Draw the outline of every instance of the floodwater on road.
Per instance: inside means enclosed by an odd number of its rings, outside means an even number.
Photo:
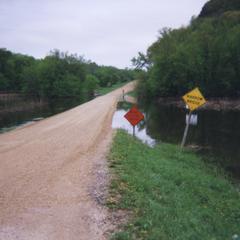
[[[240,112],[231,110],[229,111],[201,110],[197,112],[197,126],[190,126],[186,144],[198,152],[203,158],[220,165],[240,179]],[[143,112],[145,119],[135,129],[136,136],[148,145],[153,146],[159,142],[165,142],[169,143],[180,144],[184,132],[187,110],[172,106],[152,104],[148,105],[140,105],[139,109]],[[54,100],[41,106],[35,107],[29,110],[21,110],[9,112],[0,111],[0,133],[9,131],[19,126],[37,121],[72,108],[84,102],[85,101],[70,99]],[[124,116],[130,108],[132,104],[120,102],[118,108],[113,117],[112,127],[125,129],[132,135],[133,129]]]
[[[205,159],[215,164],[223,166],[228,171],[232,173],[236,177],[240,179],[240,111],[229,111],[200,110],[197,113],[197,125],[191,125],[189,131],[186,144],[189,147],[193,149]],[[139,110],[142,111],[145,116],[145,120],[140,123],[136,128],[136,136],[151,146],[158,142],[162,142],[178,144],[180,145],[182,138],[185,126],[187,110],[172,106],[154,104],[141,106],[139,106]],[[132,134],[132,127],[123,117],[130,108],[132,104],[123,103],[119,103],[118,108],[114,116],[112,126],[115,128],[123,128]]]

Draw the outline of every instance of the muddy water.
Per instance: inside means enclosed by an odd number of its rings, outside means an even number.
[[[197,112],[198,122],[196,126],[190,126],[189,133],[186,144],[198,152],[203,158],[222,166],[236,177],[240,179],[240,111],[226,111],[202,110]],[[145,116],[145,121],[140,124],[137,128],[137,135],[142,141],[152,145],[156,142],[165,142],[169,143],[180,144],[183,135],[187,110],[172,106],[154,105],[147,105],[139,107]],[[131,133],[132,131],[130,124],[126,123],[122,116],[127,112],[131,105],[124,103],[120,103],[114,117],[113,127],[118,127],[126,129]]]

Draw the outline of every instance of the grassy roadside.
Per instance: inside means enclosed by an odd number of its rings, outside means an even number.
[[[137,98],[137,94],[136,90],[134,90],[126,94],[132,97]]]
[[[150,148],[126,133],[122,131],[118,131],[111,149],[109,156],[110,165],[115,176],[112,181],[110,189],[110,196],[108,202],[109,208],[130,210],[133,215],[127,224],[123,227],[121,232],[115,234],[112,239],[124,240],[133,239],[156,240],[189,240],[187,239],[199,240],[240,239],[236,236],[240,234],[240,194],[224,176],[218,169],[208,166],[197,156],[193,153],[189,152],[181,152],[177,146],[166,144],[157,145],[156,147]]]
[[[129,82],[126,82],[122,83],[117,83],[113,85],[110,87],[104,87],[97,89],[97,91],[100,95],[104,95],[111,92],[112,91],[113,91],[127,84]]]

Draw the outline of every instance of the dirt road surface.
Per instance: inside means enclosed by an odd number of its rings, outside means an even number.
[[[104,96],[99,97],[89,102],[65,112],[46,119],[32,125],[0,135],[0,240],[84,240],[106,239],[106,233],[111,227],[111,218],[106,208],[99,203],[105,188],[107,171],[105,156],[112,138],[111,121],[118,100],[122,93],[123,87]],[[135,82],[124,85],[125,92],[132,90]]]

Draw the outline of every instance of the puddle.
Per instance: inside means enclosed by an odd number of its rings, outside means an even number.
[[[124,116],[128,111],[130,109],[131,105],[129,105],[129,107],[126,111],[126,106],[121,105],[126,103],[120,103],[119,102],[118,107],[113,117],[112,124],[112,128],[117,129],[123,129],[127,131],[128,133],[132,135],[133,133],[133,128],[131,124],[124,118]],[[156,144],[156,140],[152,139],[147,133],[145,125],[145,121],[143,121],[135,127],[135,136],[139,139],[144,143],[152,147]],[[144,113],[143,113],[145,117],[146,117]]]

